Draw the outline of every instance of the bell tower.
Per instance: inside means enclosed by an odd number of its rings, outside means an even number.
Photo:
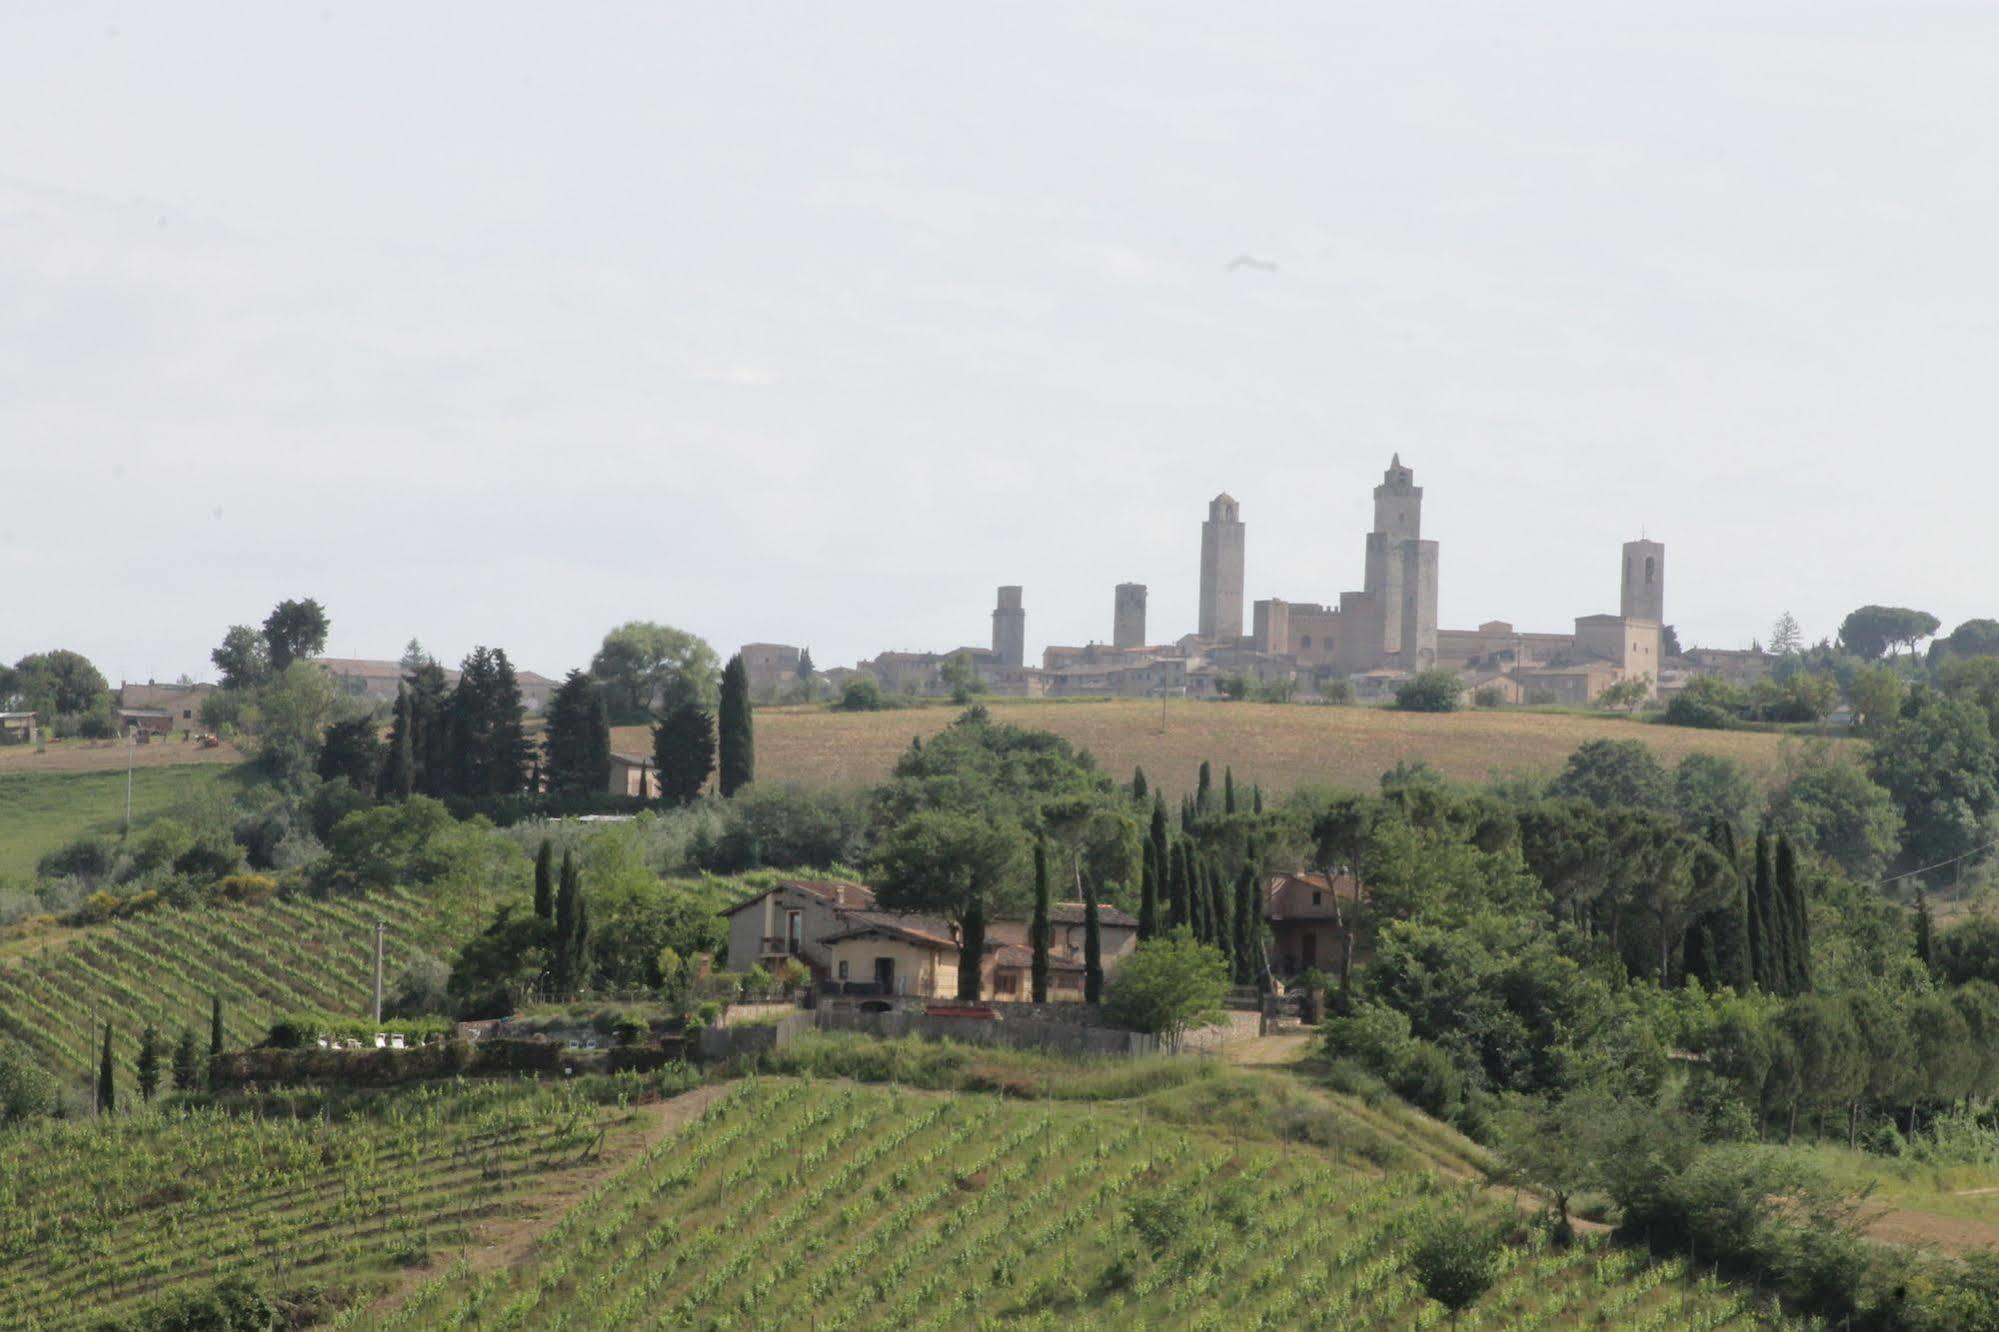
[[[1664,624],[1664,590],[1665,560],[1663,544],[1648,538],[1624,543],[1620,606],[1620,614],[1626,619],[1641,619]]]

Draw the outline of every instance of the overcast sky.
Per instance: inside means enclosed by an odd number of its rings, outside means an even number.
[[[818,662],[988,641],[995,585],[1024,584],[1029,648],[1109,638],[1114,583],[1149,583],[1155,641],[1194,628],[1200,520],[1218,490],[1239,498],[1247,525],[1247,596],[1325,602],[1358,585],[1373,486],[1397,450],[1426,489],[1425,535],[1440,541],[1443,626],[1501,618],[1538,630],[1616,607],[1619,543],[1644,531],[1668,545],[1667,613],[1687,643],[1744,647],[1788,607],[1815,639],[1863,601],[1915,604],[1951,624],[1999,611],[1993,412],[1999,376],[1999,10],[1990,5],[1799,3],[1131,5],[94,5],[0,10],[0,656],[61,646],[87,652],[112,679],[212,675],[206,654],[230,622],[258,621],[280,597],[316,595],[332,614],[331,654],[394,657],[412,635],[450,661],[482,642],[549,676],[585,663],[607,627],[637,617],[694,629],[726,652],[746,640],[810,644]],[[1228,272],[1243,252],[1279,268]]]

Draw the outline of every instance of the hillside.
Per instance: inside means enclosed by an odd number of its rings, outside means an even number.
[[[1253,1120],[1233,1133],[1162,1126],[1122,1101],[1086,1105],[765,1077],[735,1084],[698,1122],[617,1172],[538,1238],[493,1260],[459,1262],[391,1309],[354,1309],[337,1325],[352,1328],[726,1326],[785,1328],[1071,1326],[1408,1328],[1440,1324],[1442,1312],[1419,1293],[1403,1260],[1412,1235],[1428,1217],[1472,1210],[1501,1223],[1506,1204],[1416,1171],[1387,1172],[1257,1135]],[[1500,1281],[1462,1322],[1464,1326],[1754,1327],[1748,1291],[1682,1277],[1678,1265],[1585,1243],[1559,1253],[1531,1240],[1508,1250]]]
[[[1190,788],[1202,760],[1232,767],[1238,783],[1259,783],[1271,795],[1309,784],[1371,789],[1399,761],[1420,759],[1455,779],[1484,780],[1496,772],[1553,772],[1581,743],[1598,738],[1643,740],[1670,766],[1693,751],[1732,755],[1765,780],[1775,779],[1783,737],[1770,733],[1702,731],[1643,723],[1618,717],[1497,710],[1432,715],[1373,708],[1171,701],[1165,705],[1138,700],[1021,702],[992,700],[985,703],[996,720],[1048,730],[1093,753],[1105,770],[1125,779],[1136,764],[1173,796]],[[913,736],[929,736],[950,723],[959,710],[942,706],[857,714],[796,707],[769,707],[755,713],[758,776],[816,786],[876,782],[885,776]],[[623,752],[651,752],[647,730],[627,726],[614,732],[614,747]]]
[[[306,1293],[305,1316],[372,1293],[433,1251],[465,1245],[475,1225],[506,1215],[523,1195],[554,1189],[651,1138],[657,1113],[607,1104],[616,1088],[511,1081],[440,1087],[326,1103],[310,1093],[277,1094],[252,1114],[241,1108],[199,1108],[78,1122],[47,1121],[0,1136],[0,1275],[0,1326],[16,1329],[78,1328],[131,1313],[174,1290],[220,1278],[248,1279],[276,1292]]]
[[[116,771],[4,761],[16,752],[33,759],[32,751],[0,751],[0,884],[13,877],[32,877],[39,858],[84,833],[117,833],[124,817],[127,783],[121,755]],[[131,778],[133,816],[135,827],[203,793],[248,780],[249,769],[234,750],[201,751],[192,747],[157,745],[136,751],[141,755],[155,753],[162,756],[143,766],[135,765]]]
[[[85,1079],[95,1067],[103,1023],[110,1022],[120,1066],[129,1069],[143,1025],[154,1022],[169,1041],[185,1026],[206,1041],[213,993],[223,998],[226,1041],[234,1049],[261,1040],[274,1016],[306,1008],[359,1016],[371,1011],[374,925],[378,919],[388,921],[385,973],[392,982],[414,948],[455,938],[458,927],[412,893],[399,891],[371,898],[283,899],[258,906],[222,904],[187,910],[165,909],[15,945],[11,956],[0,957],[0,1038],[25,1044],[66,1081]]]

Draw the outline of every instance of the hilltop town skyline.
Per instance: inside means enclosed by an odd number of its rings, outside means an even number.
[[[128,678],[202,673],[219,630],[288,597],[318,597],[341,655],[392,656],[414,634],[448,661],[485,642],[550,675],[586,661],[607,628],[633,617],[679,624],[721,645],[768,639],[811,645],[820,661],[986,641],[993,588],[1023,586],[1031,647],[1107,637],[1112,587],[1145,582],[1155,623],[1195,626],[1196,532],[1211,496],[1236,496],[1253,533],[1245,596],[1330,601],[1349,586],[1373,477],[1396,451],[1425,476],[1429,527],[1446,545],[1441,622],[1552,624],[1605,599],[1599,553],[1647,531],[1675,550],[1675,621],[1686,641],[1744,647],[1788,608],[1817,639],[1863,602],[1920,605],[1948,625],[1993,612],[1980,573],[1999,564],[1986,377],[1999,341],[1981,307],[1999,209],[1981,165],[1999,23],[1971,12],[1867,29],[1816,6],[1693,5],[1636,20],[1581,6],[1510,17],[1467,5],[1434,23],[1395,11],[1337,18],[1308,6],[1232,23],[1193,8],[1132,23],[1110,6],[1006,23],[915,7],[862,15],[716,16],[692,42],[671,15],[633,11],[558,61],[524,15],[458,10],[98,17],[61,9],[0,19],[0,117],[63,132],[0,136],[0,445],[10,497],[0,518],[9,654],[69,645]]]

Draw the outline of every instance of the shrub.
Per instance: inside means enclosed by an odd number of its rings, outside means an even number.
[[[116,857],[116,846],[109,838],[86,834],[41,857],[37,864],[37,874],[44,878],[76,877],[92,881],[102,879],[110,874]]]
[[[1395,696],[1397,708],[1401,710],[1440,713],[1456,711],[1461,705],[1464,692],[1463,681],[1457,673],[1448,669],[1425,670],[1397,687]]]
[[[884,702],[879,686],[872,677],[860,676],[848,681],[843,690],[841,700],[834,706],[839,710],[854,712],[883,710]]]
[[[1171,1037],[1220,1012],[1229,983],[1227,960],[1219,950],[1198,942],[1184,925],[1169,936],[1143,943],[1114,971],[1105,1007],[1113,1020],[1131,1029]]]
[[[219,893],[229,900],[255,905],[267,904],[276,894],[278,886],[275,879],[266,875],[251,873],[240,873],[224,877],[217,886]]]
[[[1354,701],[1355,691],[1351,681],[1343,678],[1335,678],[1321,681],[1318,686],[1318,692],[1326,702],[1336,705],[1348,705]]]
[[[1664,720],[1669,724],[1695,728],[1724,729],[1733,725],[1746,701],[1740,689],[1717,677],[1701,676],[1692,680],[1668,703]]]

